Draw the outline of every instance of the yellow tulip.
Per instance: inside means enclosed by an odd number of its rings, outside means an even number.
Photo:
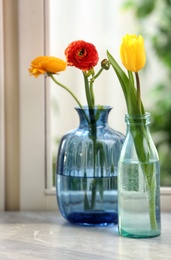
[[[37,78],[38,76],[47,72],[53,73],[57,73],[66,69],[66,62],[58,58],[53,57],[49,56],[38,56],[38,57],[34,59],[31,63],[31,68],[29,68],[30,75],[32,75],[36,77]]]
[[[122,42],[120,48],[120,55],[122,62],[126,69],[133,72],[137,72],[142,69],[145,65],[146,61],[146,55],[144,45],[144,40],[142,36],[141,35],[137,36],[135,35],[131,35],[127,34],[127,35],[123,37]]]

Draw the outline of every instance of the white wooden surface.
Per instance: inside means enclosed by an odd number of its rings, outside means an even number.
[[[0,212],[0,259],[4,260],[8,259],[13,260],[17,259],[28,260],[32,259],[67,260],[97,260],[112,260],[116,259],[127,260],[137,260],[141,259],[150,260],[157,259],[167,260],[171,259],[171,214],[167,213],[162,213],[162,235],[156,238],[144,239],[133,239],[120,237],[117,232],[117,226],[101,227],[82,227],[69,224],[58,212]]]

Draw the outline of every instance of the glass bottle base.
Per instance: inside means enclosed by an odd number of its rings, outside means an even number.
[[[119,229],[119,234],[122,236],[130,238],[150,238],[160,236],[160,234],[161,234],[159,230],[141,231],[143,230],[139,231],[140,230],[131,230],[128,232],[122,229]]]

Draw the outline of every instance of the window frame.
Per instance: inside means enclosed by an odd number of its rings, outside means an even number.
[[[18,43],[20,47],[19,50],[19,87],[20,99],[19,103],[20,111],[19,118],[20,126],[19,130],[20,134],[20,167],[20,210],[46,210],[45,195],[45,120],[45,116],[44,112],[45,104],[45,81],[43,77],[36,79],[29,76],[28,70],[31,60],[32,60],[39,55],[44,55],[45,48],[44,35],[45,33],[44,28],[45,0],[38,0],[34,2],[34,5],[30,5],[30,1],[26,0],[18,0]]]
[[[29,76],[28,69],[31,61],[36,57],[40,55],[46,55],[46,51],[48,47],[46,32],[48,25],[48,10],[49,0],[36,0],[34,5],[30,5],[30,0],[18,0],[18,34],[19,56],[19,91],[20,95],[19,104],[20,109],[19,118],[20,125],[19,129],[20,135],[19,143],[20,159],[19,167],[20,171],[20,210],[57,210],[57,204],[54,190],[47,189],[48,185],[47,169],[49,166],[46,149],[49,151],[48,146],[48,127],[46,127],[47,114],[46,111],[48,107],[47,103],[48,101],[47,95],[48,95],[47,81],[44,77],[40,77],[37,79]]]
[[[3,2],[4,1],[0,0],[0,210],[4,210],[5,206],[5,182],[4,175],[5,171],[4,156],[4,142],[5,138],[4,129],[4,54],[3,49],[4,51],[3,40]]]

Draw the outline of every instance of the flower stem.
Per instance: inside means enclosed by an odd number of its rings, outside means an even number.
[[[85,89],[87,101],[89,109],[93,109],[94,107],[93,102],[91,96],[89,85],[88,81],[88,77],[84,74],[84,71],[83,73],[85,85]]]
[[[90,120],[91,134],[90,132],[91,136],[91,137],[93,144],[93,171],[94,179],[92,181],[92,188],[91,205],[91,209],[94,209],[96,200],[96,195],[97,185],[95,177],[96,167],[96,148],[97,134],[96,121],[95,117],[95,113],[94,109],[89,109]]]
[[[84,107],[82,105],[77,98],[68,87],[67,87],[55,79],[55,78],[52,73],[48,72],[47,71],[47,75],[51,77],[51,78],[55,83],[63,88],[72,95],[72,96],[75,100],[81,109],[82,108]]]
[[[98,72],[93,78],[94,81],[100,74],[101,74],[104,69],[102,67]]]
[[[56,79],[53,75],[52,73],[48,72],[47,73],[47,74],[50,78],[51,76],[51,78],[55,83],[63,88],[69,93],[71,94],[71,95],[75,100],[79,106],[79,107],[83,109],[83,112],[84,110],[82,104],[80,103],[78,99],[69,88],[64,85],[58,81]],[[85,112],[84,112],[85,116],[86,119],[88,123],[90,123],[88,118]]]
[[[134,141],[135,147],[139,161],[140,161],[142,170],[146,181],[146,185],[148,193],[149,213],[151,228],[156,230],[157,226],[156,217],[155,206],[156,208],[155,201],[155,194],[156,186],[155,179],[154,174],[155,176],[154,170],[154,166],[152,163],[148,163],[149,161],[150,148],[149,141],[146,128],[144,125],[137,124],[133,124],[130,126],[131,132],[131,134]]]
[[[96,78],[102,73],[103,69],[104,68],[101,68],[96,75],[92,76],[92,78],[90,80],[90,94],[93,106],[93,108],[95,104],[95,100],[93,88],[93,84]]]
[[[90,81],[90,93],[93,106],[94,108],[95,103],[95,99],[93,89],[93,82],[95,81]]]
[[[144,164],[143,170],[145,174],[146,179],[146,183],[148,192],[149,202],[149,208],[150,222],[152,230],[157,228],[156,213],[156,203],[155,198],[156,182],[154,170],[154,165],[152,164]]]
[[[138,106],[140,113],[141,114],[142,114],[141,105],[141,97],[140,82],[138,72],[135,72],[136,81],[137,85],[137,98]]]

